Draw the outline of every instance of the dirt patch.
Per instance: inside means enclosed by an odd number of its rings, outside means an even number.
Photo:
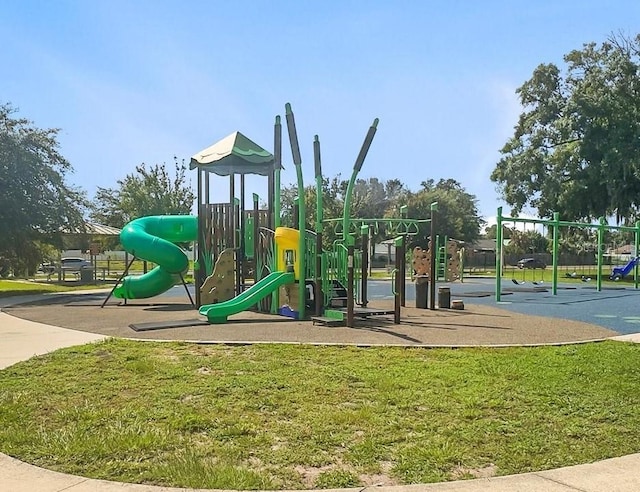
[[[477,468],[472,468],[461,466],[456,467],[451,474],[451,479],[456,480],[476,478],[489,478],[497,475],[498,471],[498,467],[494,464],[490,463],[490,464]]]
[[[341,463],[337,463],[320,467],[307,467],[299,465],[293,469],[301,476],[302,481],[307,488],[313,488],[317,487],[317,480],[323,473],[340,470],[350,473],[357,476],[363,486],[384,486],[399,485],[399,482],[389,475],[392,468],[392,463],[384,461],[381,465],[381,469],[380,473],[374,474],[358,474],[354,467]]]

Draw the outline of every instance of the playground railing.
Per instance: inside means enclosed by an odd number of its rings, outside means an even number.
[[[315,276],[316,259],[317,249],[317,236],[316,232],[310,230],[306,230],[305,237],[305,266],[304,279],[313,279]]]
[[[275,233],[273,230],[265,227],[259,227],[258,249],[257,247],[258,253],[256,256],[256,270],[255,277],[256,281],[266,276],[274,270],[275,264],[274,239]]]
[[[322,253],[322,287],[324,295],[324,305],[328,307],[335,296],[335,286],[338,281],[342,286],[347,287],[348,279],[348,251],[346,246],[340,242],[335,242],[331,251],[326,251]],[[356,300],[361,299],[361,286],[359,281],[362,277],[361,273],[362,267],[362,252],[357,249],[354,253],[354,295]]]

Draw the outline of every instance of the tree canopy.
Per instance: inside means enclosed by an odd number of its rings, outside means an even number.
[[[408,216],[413,218],[422,219],[430,218],[431,214],[430,209],[432,203],[437,202],[438,208],[436,219],[436,230],[438,235],[471,243],[478,239],[485,222],[480,216],[477,207],[477,200],[474,195],[467,193],[461,184],[453,179],[442,179],[437,182],[430,179],[421,183],[422,189],[415,193],[409,193],[407,197]],[[427,243],[430,232],[430,227],[422,226],[418,235],[411,242],[416,245],[423,245]]]
[[[590,43],[565,55],[564,71],[554,64],[541,64],[534,71],[532,77],[516,90],[523,108],[513,135],[501,150],[502,156],[491,176],[516,215],[526,206],[534,207],[540,217],[551,217],[556,210],[567,220],[593,219],[600,216],[615,216],[618,222],[633,222],[639,216],[640,198],[640,35],[633,38],[614,36],[600,45]]]
[[[61,245],[62,231],[82,229],[84,223],[83,213],[86,203],[85,194],[67,183],[66,178],[73,170],[71,165],[60,153],[57,139],[58,129],[39,129],[29,119],[13,117],[17,110],[8,104],[0,105],[0,232],[0,257],[18,271],[31,270],[41,259],[41,244],[46,243]]]
[[[122,227],[130,221],[142,216],[172,214],[180,215],[191,213],[195,197],[194,193],[185,178],[186,165],[174,158],[175,166],[173,178],[167,170],[165,164],[152,166],[148,168],[144,163],[136,167],[136,172],[129,174],[123,179],[117,181],[119,188],[98,188],[91,217],[98,222],[115,227]]]
[[[476,197],[465,191],[461,184],[452,179],[443,179],[437,182],[430,180],[422,182],[422,188],[416,192],[412,192],[397,179],[382,182],[376,178],[357,179],[353,189],[351,214],[352,218],[400,218],[400,206],[407,205],[408,217],[416,219],[429,219],[431,215],[431,203],[437,201],[439,205],[437,224],[438,234],[465,241],[472,242],[478,238],[484,221],[478,214]],[[324,219],[334,219],[342,217],[344,206],[344,200],[348,182],[338,176],[331,179],[325,178],[323,183]],[[281,195],[283,225],[293,225],[292,215],[294,199],[297,195],[297,188],[293,184],[283,188]],[[305,187],[305,195],[307,215],[307,228],[314,228],[315,224],[316,191],[314,186]],[[422,226],[417,236],[411,240],[411,244],[426,246],[430,232],[429,226]],[[329,244],[338,237],[331,227],[325,227],[325,244]],[[373,238],[376,242],[387,238],[382,230]]]
[[[528,230],[522,231],[514,229],[512,230],[510,240],[503,250],[508,254],[529,254],[534,255],[540,253],[550,253],[551,242],[539,232],[535,230]]]

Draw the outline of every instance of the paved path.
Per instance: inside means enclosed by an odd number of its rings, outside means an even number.
[[[362,491],[373,492],[519,492],[637,492],[640,488],[640,453],[619,458],[606,460],[592,464],[575,466],[542,472],[491,478],[423,485],[368,487],[347,490],[358,492]],[[89,479],[54,472],[31,466],[0,453],[0,490],[8,492],[155,492],[187,491],[184,489],[127,484]],[[188,491],[196,492],[193,488]]]
[[[487,304],[465,303],[465,310],[426,310],[408,306],[402,309],[401,324],[395,325],[391,316],[371,317],[367,320],[358,320],[355,327],[327,327],[279,316],[245,311],[229,317],[228,323],[212,325],[201,323],[205,320],[181,297],[164,296],[160,299],[131,301],[125,306],[119,305],[119,301],[110,302],[103,309],[104,294],[94,293],[69,296],[50,296],[37,302],[6,308],[7,313],[23,319],[96,334],[121,338],[134,338],[242,343],[308,343],[329,344],[441,346],[454,347],[466,346],[535,345],[599,340],[617,336],[618,332],[594,324],[565,318],[560,320],[547,316],[519,313]],[[377,300],[371,302],[370,307],[393,309],[393,303],[387,300]],[[138,326],[154,324],[163,329],[133,331],[131,324]],[[169,329],[167,323],[179,324]],[[188,326],[186,319],[197,325]]]
[[[640,488],[640,453],[589,464],[527,474],[434,484],[385,487],[372,487],[349,489],[353,491],[400,492],[434,491],[451,492],[512,492],[516,491],[539,492],[637,492]],[[50,471],[27,464],[0,453],[0,491],[13,492],[168,492],[187,489],[147,486],[95,480]],[[0,369],[39,354],[43,354],[60,348],[102,340],[106,336],[61,328],[16,318],[0,311]],[[15,302],[28,300],[30,298],[17,298],[0,303],[0,308]],[[640,341],[640,335],[614,338],[627,341]]]

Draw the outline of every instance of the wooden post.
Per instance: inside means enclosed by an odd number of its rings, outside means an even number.
[[[395,239],[395,274],[394,317],[394,324],[400,324],[400,318],[402,302],[401,296],[402,288],[404,281],[401,276],[403,270],[402,265],[404,262],[404,252],[405,248],[404,243],[404,236],[401,236]]]
[[[400,249],[396,248],[396,260],[399,261],[398,268],[399,266],[399,270],[398,277],[399,275],[400,299],[400,303],[402,307],[406,307],[406,263],[405,259],[406,251],[406,234],[401,234]]]

